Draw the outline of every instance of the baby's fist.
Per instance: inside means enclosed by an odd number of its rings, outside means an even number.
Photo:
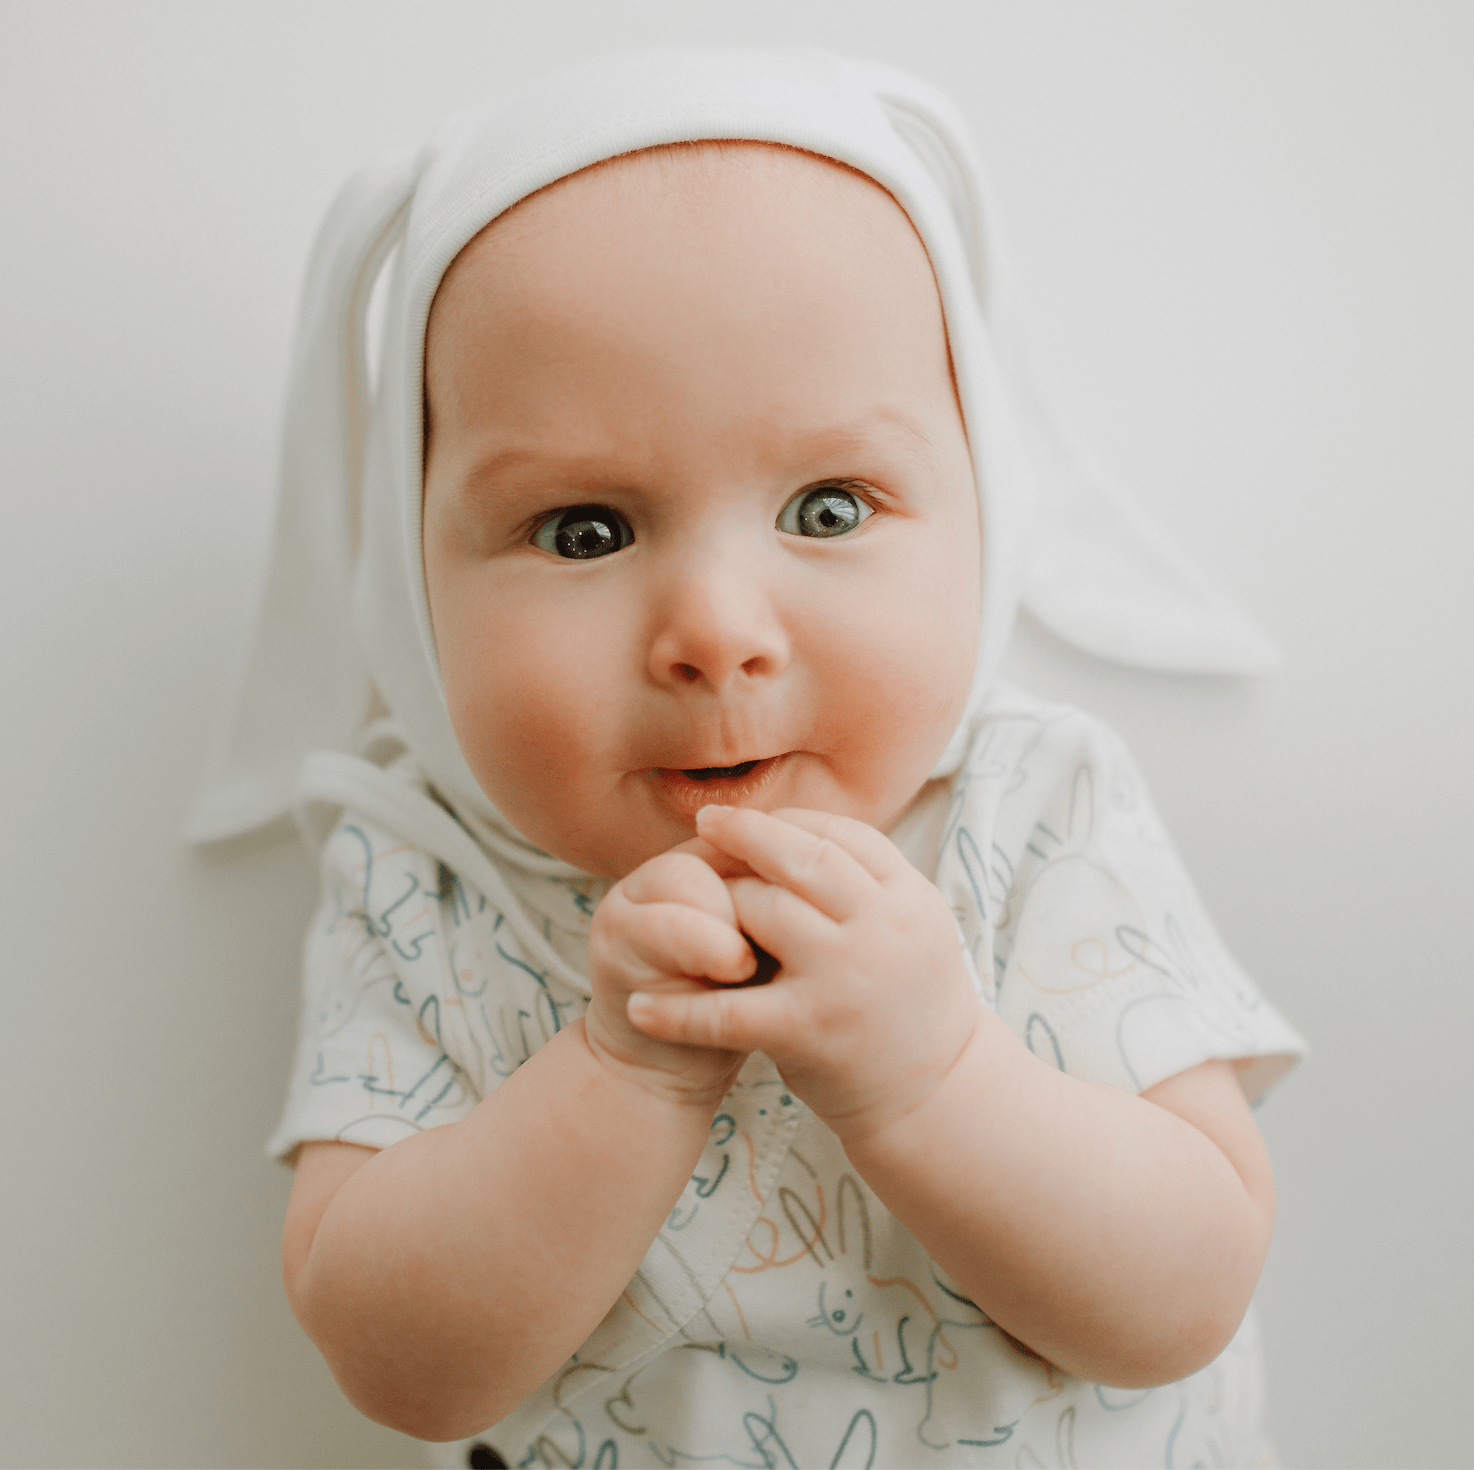
[[[954,919],[945,900],[886,837],[858,820],[795,808],[775,812],[707,807],[698,815],[698,830],[716,855],[741,869],[726,881],[740,929],[782,964],[772,984],[758,989],[657,996],[636,1012],[643,1028],[673,1041],[763,1051],[774,1061],[787,1085],[846,1143],[876,1133],[924,1101],[957,1060],[977,1024],[978,1006]]]
[[[737,983],[752,976],[756,963],[752,949],[739,931],[731,893],[716,872],[694,852],[677,849],[654,857],[613,886],[595,911],[588,944],[592,999],[584,1024],[590,1045],[601,1059],[650,1089],[683,1101],[714,1102],[725,1095],[746,1057],[742,1052],[689,1046],[653,1038],[637,1029],[629,1020],[628,1001],[633,992],[661,995],[704,992],[705,982]]]

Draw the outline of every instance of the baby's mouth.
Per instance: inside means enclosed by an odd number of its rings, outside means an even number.
[[[741,777],[747,775],[759,764],[759,760],[750,760],[733,766],[686,769],[683,774],[694,781],[703,782]]]
[[[692,818],[698,809],[706,804],[742,805],[756,798],[772,781],[788,757],[788,752],[776,756],[751,759],[726,766],[686,768],[654,768],[651,773],[677,810]]]

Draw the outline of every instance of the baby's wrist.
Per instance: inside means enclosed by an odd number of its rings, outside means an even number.
[[[741,1054],[724,1054],[731,1058],[723,1065],[699,1065],[688,1068],[667,1068],[649,1065],[622,1055],[619,1049],[603,1036],[597,1024],[591,1025],[580,1023],[585,1044],[595,1063],[623,1089],[631,1089],[663,1106],[701,1120],[702,1130],[706,1129],[720,1104],[730,1090],[745,1059]],[[706,1059],[693,1048],[682,1048],[692,1054],[692,1061]]]
[[[958,1046],[942,1066],[892,1086],[872,1103],[842,1116],[825,1120],[857,1167],[862,1156],[876,1158],[895,1153],[907,1153],[926,1146],[930,1116],[953,1107],[955,1093],[959,1106],[968,1105],[980,1085],[1003,1085],[1001,1074],[1007,1071],[1012,1036],[993,1014],[979,1007]]]

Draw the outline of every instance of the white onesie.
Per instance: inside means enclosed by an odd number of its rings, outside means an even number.
[[[992,1325],[856,1176],[834,1136],[791,1095],[766,1057],[753,1055],[717,1114],[700,1163],[629,1287],[581,1349],[515,1412],[476,1440],[442,1448],[443,1463],[607,1466],[1270,1464],[1252,1316],[1217,1362],[1183,1382],[1140,1392],[1107,1389],[1062,1375]],[[982,707],[959,773],[929,784],[890,835],[951,903],[983,1004],[995,1010],[1038,1057],[1072,1075],[1137,1092],[1210,1058],[1229,1059],[1255,1102],[1305,1047],[1232,960],[1205,914],[1121,742],[1096,719],[1000,686]],[[463,873],[454,872],[411,835],[452,819],[407,758],[390,765],[411,820],[345,810],[323,851],[323,901],[308,938],[302,1036],[285,1114],[269,1150],[282,1158],[303,1141],[335,1139],[378,1147],[462,1117],[587,1004],[586,994],[529,959],[502,911]],[[558,954],[582,975],[586,932],[604,885],[507,871],[504,880]]]

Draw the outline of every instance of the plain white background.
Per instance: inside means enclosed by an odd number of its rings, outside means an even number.
[[[644,41],[809,42],[895,60],[943,84],[966,112],[993,173],[1042,381],[1080,440],[1288,649],[1288,672],[1257,687],[1132,675],[1095,666],[1024,629],[1014,666],[1042,692],[1083,702],[1123,728],[1229,942],[1317,1050],[1260,1111],[1281,1184],[1279,1233],[1261,1291],[1280,1449],[1288,1466],[1468,1465],[1471,1169],[1471,676],[1474,420],[1474,9],[1460,3],[869,3],[805,0],[482,3],[35,3],[0,6],[0,534],[4,1128],[0,1182],[0,1462],[13,1465],[378,1466],[419,1462],[419,1447],[356,1417],[291,1319],[276,1276],[277,1237],[290,1177],[260,1156],[283,1090],[313,872],[290,841],[201,856],[177,841],[263,567],[291,315],[311,233],[341,178],[385,149],[421,139],[443,113],[569,59]]]

